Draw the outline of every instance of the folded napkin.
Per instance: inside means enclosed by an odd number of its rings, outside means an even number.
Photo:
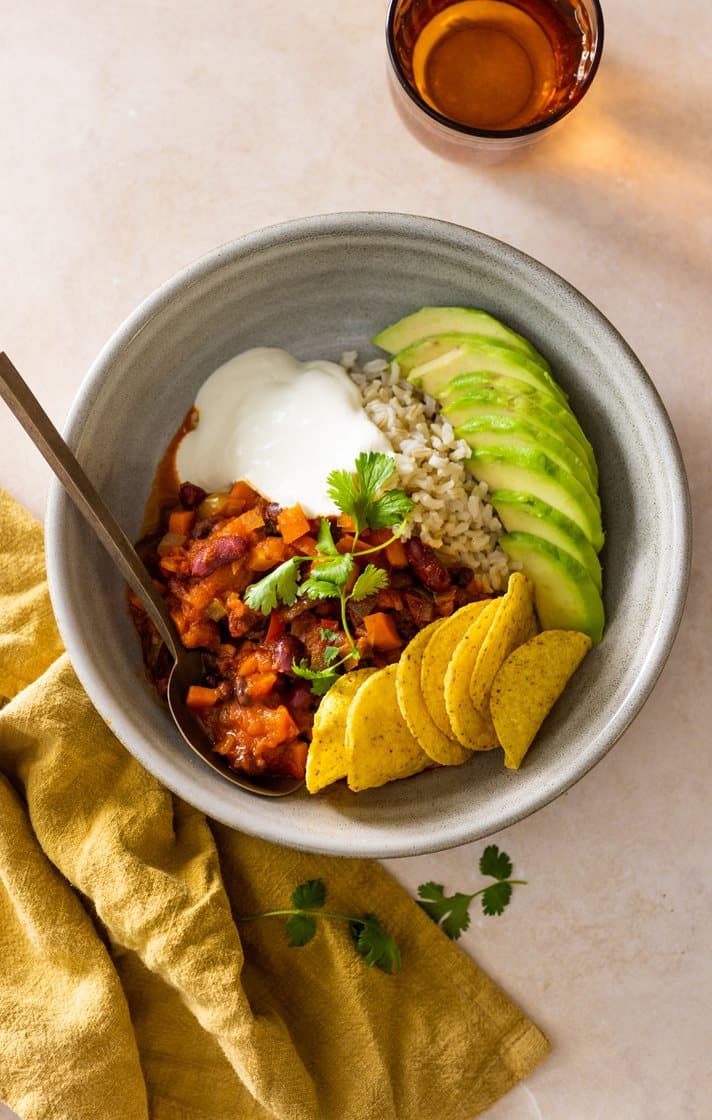
[[[548,1041],[511,1001],[434,925],[379,864],[295,853],[237,833],[209,820],[162,787],[117,741],[93,709],[72,670],[53,621],[43,569],[41,528],[12,499],[0,492],[0,888],[0,1096],[26,1120],[318,1120],[471,1120],[529,1072],[548,1053]],[[286,905],[296,884],[315,877],[326,880],[331,910],[377,914],[403,950],[403,969],[393,977],[367,965],[356,953],[346,925],[321,920],[316,937],[303,948],[289,948],[281,919],[239,924],[232,918]]]

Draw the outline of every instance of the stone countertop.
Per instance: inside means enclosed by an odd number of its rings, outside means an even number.
[[[3,167],[0,211],[2,344],[60,427],[88,366],[111,333],[140,300],[184,265],[224,241],[283,219],[336,210],[397,210],[448,219],[505,240],[562,274],[608,316],[644,362],[672,418],[688,468],[695,520],[695,553],[687,613],[667,667],[645,709],[612,752],[572,790],[538,813],[491,839],[510,852],[517,877],[528,880],[500,919],[475,915],[461,943],[552,1038],[554,1053],[530,1078],[487,1113],[494,1120],[693,1120],[712,1114],[710,1044],[710,727],[712,723],[712,575],[701,559],[712,546],[710,311],[712,304],[712,9],[684,0],[673,9],[657,0],[644,5],[607,0],[604,62],[587,98],[551,138],[509,162],[489,167],[435,155],[405,130],[387,94],[383,0],[334,5],[321,0],[140,4],[134,0],[115,5],[39,0],[7,11],[3,29]],[[0,484],[41,517],[49,481],[49,470],[8,412],[0,417]],[[441,854],[394,861],[388,866],[408,888],[431,878],[463,892],[481,885],[477,865],[483,841]]]

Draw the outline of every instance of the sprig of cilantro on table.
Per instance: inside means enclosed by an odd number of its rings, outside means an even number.
[[[306,946],[316,936],[318,918],[348,923],[351,936],[357,952],[370,967],[376,967],[391,975],[401,970],[402,958],[398,944],[388,933],[378,917],[374,914],[350,915],[325,910],[327,890],[323,879],[313,879],[300,884],[292,893],[290,907],[237,918],[240,923],[275,917],[286,917],[285,930],[289,947],[296,948]],[[474,898],[481,896],[483,912],[489,916],[500,915],[510,902],[513,885],[525,885],[525,881],[511,879],[513,867],[509,856],[495,845],[489,845],[484,851],[479,863],[481,874],[494,878],[495,882],[470,894],[458,893],[446,896],[442,885],[431,882],[419,886],[417,903],[450,939],[457,940],[470,924],[469,907]]]
[[[419,898],[418,903],[425,912],[443,931],[449,938],[457,940],[470,924],[469,906],[476,897],[480,897],[483,913],[488,916],[500,916],[510,902],[514,885],[526,885],[526,881],[511,879],[513,867],[510,857],[495,845],[489,845],[484,851],[479,863],[480,874],[493,878],[494,882],[469,894],[459,893],[447,896],[442,885],[434,882],[423,883],[418,889]]]
[[[400,949],[374,914],[350,915],[324,910],[327,894],[323,879],[313,879],[300,884],[291,895],[291,907],[239,918],[243,922],[272,917],[286,917],[285,928],[289,947],[297,948],[308,944],[316,935],[318,918],[347,922],[356,951],[370,967],[376,967],[389,974],[399,971],[402,963]]]
[[[325,665],[315,670],[305,658],[293,665],[294,674],[310,681],[313,693],[323,695],[339,677],[339,671],[349,660],[358,661],[360,656],[348,620],[347,605],[367,598],[388,585],[388,573],[369,562],[348,590],[355,568],[355,559],[383,549],[390,541],[369,549],[357,549],[360,534],[366,529],[393,528],[392,541],[399,536],[413,503],[403,491],[396,489],[384,490],[391,480],[395,471],[394,457],[378,452],[363,452],[356,458],[354,472],[341,469],[332,471],[327,478],[327,492],[341,512],[351,517],[354,525],[354,537],[351,551],[341,553],[336,546],[328,518],[321,518],[317,539],[316,556],[295,556],[284,562],[263,578],[246,589],[245,602],[251,608],[267,615],[281,604],[290,606],[300,595],[314,601],[333,598],[339,600],[342,628],[349,648],[342,656],[324,657]],[[310,574],[301,581],[300,565],[310,561]]]

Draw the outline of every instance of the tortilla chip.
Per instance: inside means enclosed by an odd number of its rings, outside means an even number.
[[[490,602],[466,631],[454,651],[444,679],[444,696],[447,713],[454,734],[460,744],[472,751],[490,749],[498,745],[496,733],[488,712],[483,714],[473,705],[470,695],[470,681],[478,657],[495,619],[499,616],[501,599]]]
[[[397,665],[396,690],[400,710],[411,733],[431,759],[442,765],[457,765],[469,758],[469,752],[451,738],[443,734],[432,718],[426,705],[421,686],[421,667],[425,649],[435,630],[443,624],[444,619],[438,619],[419,632],[406,646]]]
[[[421,664],[421,688],[426,707],[434,723],[445,737],[453,739],[454,735],[446,708],[443,690],[443,682],[454,650],[469,627],[492,601],[488,599],[465,605],[441,622],[426,645]]]
[[[490,696],[490,707],[492,719],[505,754],[505,764],[508,768],[517,769],[542,724],[585,655],[591,647],[591,640],[587,635],[575,631],[547,630],[529,640],[512,652],[496,674]]]
[[[383,785],[388,781],[413,775],[433,765],[432,760],[422,749],[409,730],[398,705],[396,690],[397,665],[393,664],[379,670],[370,677],[357,692],[350,706],[347,718],[347,779],[350,790],[358,791]]]
[[[306,774],[306,788],[311,793],[315,793],[332,783],[347,776],[346,735],[346,723],[349,707],[353,698],[366,679],[378,670],[369,668],[350,671],[341,675],[321,700],[314,721],[312,741],[307,755]]]
[[[487,716],[489,696],[496,673],[509,655],[538,631],[531,585],[522,572],[515,572],[510,577],[506,594],[498,601],[498,609],[480,650],[470,678],[469,693],[472,704],[482,714]]]

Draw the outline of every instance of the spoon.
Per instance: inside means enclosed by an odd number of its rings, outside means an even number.
[[[234,771],[215,751],[202,724],[185,702],[189,685],[200,683],[203,673],[202,653],[198,650],[188,650],[183,647],[166,603],[155,587],[148,572],[129,539],[121,528],[73,454],[5,353],[0,353],[0,395],[27,432],[140,601],[160,635],[174,661],[168,682],[167,699],[175,724],[188,745],[211,769],[236,786],[262,796],[279,797],[292,793],[303,784],[301,780],[279,775],[256,777]]]

